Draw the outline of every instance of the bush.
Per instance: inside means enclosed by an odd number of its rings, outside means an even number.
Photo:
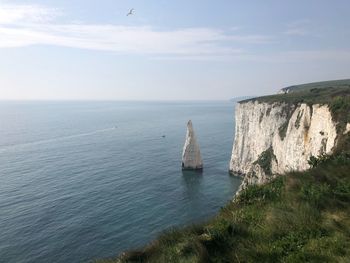
[[[254,162],[254,164],[258,164],[263,170],[266,175],[271,175],[272,173],[271,169],[272,161],[275,160],[276,160],[276,156],[274,154],[272,146],[260,154],[257,161]]]
[[[267,184],[262,186],[256,185],[251,185],[245,190],[241,192],[238,196],[238,200],[239,202],[247,204],[254,203],[258,201],[273,201],[278,200],[281,196],[282,190],[284,186],[284,177],[280,176],[271,182]]]
[[[307,163],[313,168],[316,168],[317,166],[329,163],[331,163],[339,165],[343,165],[350,164],[350,153],[344,152],[339,154],[333,155],[324,154],[317,156],[319,157],[311,156]]]
[[[330,109],[333,111],[331,112],[335,112],[343,110],[349,110],[350,108],[350,98],[346,96],[344,97],[338,96],[334,98],[333,99],[330,104]]]

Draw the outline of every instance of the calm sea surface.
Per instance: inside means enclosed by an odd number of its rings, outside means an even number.
[[[16,102],[0,102],[0,262],[12,263],[29,262],[87,262],[93,259],[114,256],[124,250],[142,246],[157,236],[160,232],[173,226],[204,221],[214,215],[233,195],[238,188],[241,180],[229,176],[227,171],[231,152],[234,133],[234,104],[229,102]],[[186,133],[186,123],[191,118],[201,149],[204,165],[204,174],[181,173],[181,155]]]

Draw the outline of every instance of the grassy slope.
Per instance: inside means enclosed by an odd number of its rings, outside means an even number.
[[[302,103],[313,104],[317,103],[322,104],[327,104],[331,102],[335,98],[345,96],[350,96],[350,82],[349,80],[349,84],[340,87],[334,86],[335,87],[313,88],[302,89],[286,94],[278,94],[266,96],[259,97],[246,100],[240,101],[242,103],[250,101],[269,102],[267,103],[278,102],[283,102],[289,104],[294,103],[292,104]]]
[[[243,262],[350,262],[350,134],[338,136],[339,143],[333,159],[327,160],[309,171],[289,173],[279,177],[264,186],[251,186],[240,194],[238,198],[224,207],[217,216],[205,224],[193,226],[181,229],[173,229],[163,234],[156,240],[143,249],[127,252],[117,259],[103,260],[98,262]],[[334,118],[339,123],[338,128],[342,131],[345,123],[350,122],[350,93],[343,88],[331,89],[331,94],[327,92],[317,99],[329,104]],[[278,96],[283,99],[290,94]],[[275,101],[277,96],[270,96]],[[297,101],[292,97],[293,102]]]
[[[298,85],[290,86],[283,89],[282,90],[288,89],[290,91],[288,92],[293,92],[303,90],[318,88],[339,87],[345,87],[350,85],[350,79],[345,79],[341,80],[335,80],[319,82],[310,83]]]

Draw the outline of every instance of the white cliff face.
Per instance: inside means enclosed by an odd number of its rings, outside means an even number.
[[[185,169],[193,169],[195,170],[204,168],[203,167],[203,165],[199,147],[194,132],[191,120],[190,120],[187,125],[187,129],[186,140],[183,148],[182,161],[182,168]]]
[[[240,174],[247,174],[251,169],[254,162],[258,159],[259,155],[270,147],[274,136],[279,127],[284,123],[287,117],[285,112],[282,112],[281,107],[277,104],[272,104],[253,102],[248,102],[246,103],[240,103],[236,105],[236,119],[235,138],[231,160],[230,167],[230,171]]]
[[[278,163],[273,172],[276,173],[282,173],[291,170],[305,170],[309,168],[308,160],[312,155],[317,156],[326,153],[331,153],[336,143],[337,132],[336,131],[336,124],[332,120],[331,112],[329,111],[328,106],[313,105],[312,108],[302,103],[294,112],[290,119],[285,139],[283,140],[278,136],[274,137],[273,143],[273,147]]]
[[[257,183],[258,184],[266,182],[272,176],[294,170],[298,171],[308,169],[309,167],[308,161],[311,156],[317,156],[324,153],[331,153],[336,143],[337,132],[336,131],[336,123],[332,122],[332,117],[327,105],[320,105],[316,104],[311,107],[306,104],[294,105],[289,105],[281,103],[262,103],[250,101],[242,103],[236,105],[236,129],[235,138],[230,165],[230,171],[234,174],[238,174],[245,175],[245,184]]]

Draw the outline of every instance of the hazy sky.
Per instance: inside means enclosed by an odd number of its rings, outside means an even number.
[[[128,100],[189,100],[228,99],[235,96],[268,94],[288,85],[322,80],[350,78],[350,1],[346,0],[240,0],[129,0],[0,0],[0,99],[51,99]],[[130,8],[136,8],[133,16],[126,16]]]

